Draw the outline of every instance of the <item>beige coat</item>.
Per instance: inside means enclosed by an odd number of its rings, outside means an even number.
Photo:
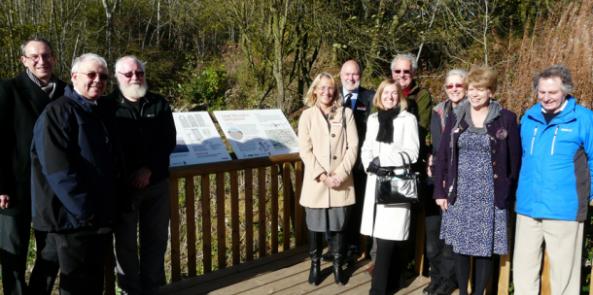
[[[330,119],[326,121],[319,107],[315,106],[309,108],[303,112],[299,120],[298,133],[300,156],[305,166],[303,184],[300,200],[301,206],[312,208],[320,208],[341,207],[354,204],[355,200],[353,182],[351,171],[357,159],[358,139],[356,127],[352,111],[348,108],[338,107],[333,115],[329,115]],[[319,176],[324,173],[328,175],[335,174],[345,179],[340,187],[330,189],[318,180]],[[344,120],[341,119],[344,113]]]

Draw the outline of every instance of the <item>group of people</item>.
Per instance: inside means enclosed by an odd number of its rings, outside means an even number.
[[[320,73],[313,81],[305,97],[307,108],[300,117],[298,131],[300,154],[305,166],[300,204],[305,208],[311,263],[308,282],[317,286],[321,280],[320,260],[331,259],[334,279],[337,284],[345,284],[347,280],[343,266],[352,264],[361,254],[361,241],[367,241],[366,249],[372,261],[367,271],[372,275],[370,294],[387,294],[400,288],[404,269],[409,261],[410,241],[414,235],[426,234],[425,248],[430,270],[430,283],[422,292],[427,295],[448,294],[459,288],[459,294],[468,294],[468,281],[473,277],[471,294],[482,294],[493,275],[497,256],[509,254],[513,248],[513,281],[515,294],[539,294],[543,246],[550,259],[552,294],[580,294],[583,229],[587,208],[592,199],[591,184],[593,173],[593,112],[579,105],[572,94],[574,88],[570,71],[563,65],[552,65],[533,76],[533,90],[538,102],[527,110],[518,123],[517,115],[503,107],[495,98],[498,74],[487,66],[473,66],[470,71],[455,68],[447,73],[443,86],[446,98],[434,106],[432,96],[414,80],[417,68],[416,56],[410,54],[397,54],[391,64],[391,77],[382,81],[375,92],[360,87],[361,68],[355,60],[349,60],[342,65],[339,86],[330,73]],[[403,153],[408,155],[419,178],[418,191],[421,205],[376,203],[376,178],[380,172],[404,165]],[[416,233],[411,229],[419,207],[425,212],[426,233]],[[322,255],[324,236],[328,242],[330,255]],[[513,209],[517,215],[514,235],[511,221]]]
[[[115,64],[116,90],[107,95],[107,85],[110,78],[107,61],[95,53],[86,53],[74,58],[70,74],[72,84],[68,85],[52,74],[56,59],[49,41],[41,38],[32,38],[22,43],[20,59],[26,70],[15,78],[3,80],[0,84],[0,203],[0,262],[2,266],[2,285],[5,294],[51,294],[58,273],[60,294],[102,294],[105,262],[115,237],[116,271],[122,294],[156,294],[159,287],[165,283],[164,258],[168,237],[169,207],[169,156],[174,148],[176,135],[171,108],[163,97],[148,91],[143,62],[131,55],[119,58]],[[36,259],[28,284],[25,280],[31,225],[34,230]]]

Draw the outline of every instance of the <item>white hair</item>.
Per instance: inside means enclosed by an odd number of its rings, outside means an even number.
[[[102,57],[94,53],[85,53],[75,58],[72,65],[71,72],[72,73],[77,73],[79,70],[80,64],[82,63],[90,60],[95,61],[102,65],[105,69],[106,70],[108,70],[108,68],[106,60]]]
[[[145,71],[145,64],[135,56],[133,55],[127,55],[118,59],[115,64],[115,72],[120,71],[122,65],[124,61],[128,60],[132,60],[133,61],[140,67],[142,71]]]

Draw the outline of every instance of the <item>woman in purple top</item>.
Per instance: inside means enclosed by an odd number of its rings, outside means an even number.
[[[443,214],[441,229],[441,236],[447,244],[452,246],[455,258],[457,279],[461,295],[467,294],[467,286],[469,275],[469,258],[475,257],[473,294],[482,294],[493,270],[493,255],[506,255],[509,251],[508,209],[514,197],[514,191],[520,163],[521,151],[516,115],[505,109],[498,102],[493,101],[497,79],[496,74],[492,69],[484,67],[474,67],[469,73],[464,84],[467,91],[467,99],[447,120],[435,161],[434,179],[435,183],[434,197]]]

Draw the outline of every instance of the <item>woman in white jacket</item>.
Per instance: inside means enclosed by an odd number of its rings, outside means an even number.
[[[398,284],[401,266],[397,263],[392,263],[398,254],[398,250],[404,241],[408,239],[410,223],[410,204],[386,205],[375,205],[375,194],[376,172],[378,167],[402,166],[403,162],[399,152],[406,152],[414,163],[418,159],[419,141],[417,122],[416,118],[406,111],[407,104],[400,87],[394,80],[389,79],[383,81],[379,86],[372,103],[378,108],[378,112],[371,114],[368,119],[366,136],[361,151],[361,160],[368,174],[365,195],[361,228],[361,233],[373,237],[377,243],[377,253],[370,294],[386,294],[388,290],[388,281]]]

